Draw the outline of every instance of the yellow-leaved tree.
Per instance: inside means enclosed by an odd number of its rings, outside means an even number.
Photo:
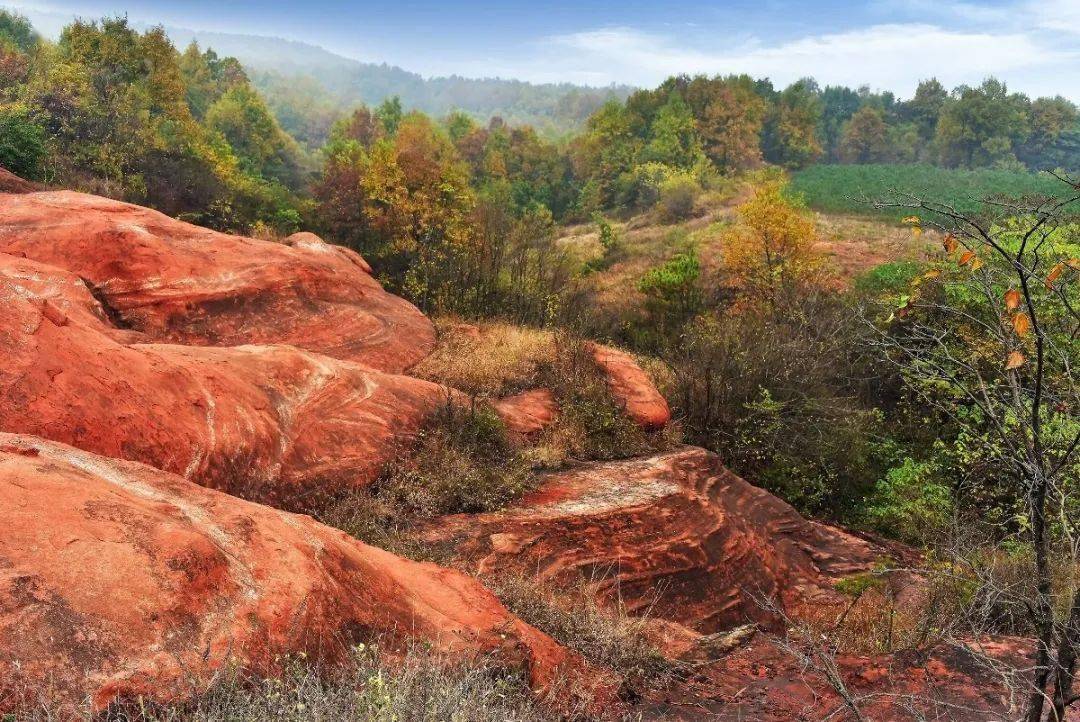
[[[726,230],[722,239],[725,264],[744,297],[764,301],[774,306],[791,298],[801,284],[819,277],[822,269],[821,259],[813,247],[816,237],[815,223],[801,204],[785,195],[786,179],[774,177],[764,177],[755,186],[752,198],[738,208],[738,221]]]

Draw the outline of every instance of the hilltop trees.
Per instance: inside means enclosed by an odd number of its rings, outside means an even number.
[[[181,56],[159,27],[139,34],[123,18],[107,18],[99,22],[76,21],[65,29],[55,46],[39,40],[22,18],[0,11],[0,117],[5,130],[0,162],[28,177],[133,200],[218,227],[244,229],[261,222],[287,230],[297,225],[299,201],[293,194],[302,185],[287,151],[289,142],[251,89],[238,63],[190,48]],[[230,114],[221,108],[214,128],[204,122],[214,103],[231,91],[233,103]]]

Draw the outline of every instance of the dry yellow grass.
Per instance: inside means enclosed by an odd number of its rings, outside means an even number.
[[[556,344],[553,332],[522,327],[499,322],[486,322],[479,325],[466,324],[457,319],[444,317],[435,321],[439,334],[437,349],[411,372],[418,377],[444,384],[474,395],[494,398],[511,394],[534,387],[541,368],[553,364],[556,357]]]

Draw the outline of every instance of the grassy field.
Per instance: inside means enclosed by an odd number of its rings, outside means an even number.
[[[872,207],[870,201],[887,198],[894,192],[915,194],[927,200],[947,203],[966,213],[979,212],[983,198],[994,195],[1017,196],[1034,194],[1047,195],[1063,195],[1068,186],[1047,174],[985,169],[979,170],[946,169],[925,165],[876,165],[817,165],[794,174],[790,188],[793,193],[801,195],[810,207],[828,213],[854,213],[897,219],[911,214],[903,209],[878,211]]]

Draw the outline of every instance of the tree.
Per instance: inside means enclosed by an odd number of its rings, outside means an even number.
[[[704,108],[698,123],[705,153],[720,171],[733,172],[754,168],[761,164],[761,133],[767,109],[766,101],[758,95],[749,76],[744,75],[715,81],[713,93]]]
[[[817,130],[822,111],[820,101],[817,96],[817,87],[813,80],[803,79],[787,87],[777,98],[766,126],[764,145],[765,156],[767,160],[792,169],[802,168],[818,159],[822,153],[822,148],[817,136]]]
[[[945,233],[942,261],[923,276],[886,324],[881,342],[912,391],[960,427],[966,454],[984,457],[1009,484],[1025,515],[1014,541],[1030,550],[1029,585],[983,585],[973,597],[1024,609],[1035,644],[1029,669],[1012,671],[1026,682],[1026,722],[1043,722],[1045,707],[1051,707],[1048,719],[1064,720],[1067,708],[1076,701],[1074,682],[1080,646],[1080,588],[1073,572],[1080,561],[1080,511],[1075,502],[1080,476],[1080,425],[1075,414],[1080,405],[1080,388],[1074,376],[1080,344],[1080,247],[1071,215],[1080,203],[1080,182],[1067,181],[1070,187],[1064,198],[995,200],[992,213],[970,217],[945,204],[904,196],[878,206],[908,208]],[[1055,568],[1070,570],[1055,581]],[[964,560],[954,560],[955,569],[963,568]]]
[[[942,163],[948,166],[981,167],[1015,158],[1014,148],[1027,139],[1030,132],[1030,101],[1023,94],[1009,94],[1005,84],[990,77],[978,88],[961,87],[954,94],[954,98],[942,108],[936,131],[936,142]]]
[[[404,115],[402,104],[399,96],[395,95],[384,100],[376,109],[375,115],[381,124],[385,134],[392,135],[396,133]]]
[[[828,86],[821,92],[822,113],[820,124],[821,135],[825,158],[836,161],[839,157],[839,148],[845,126],[852,117],[864,104],[864,98],[856,91],[844,86]]]
[[[28,108],[20,105],[0,105],[0,167],[29,180],[36,180],[41,177],[43,160],[46,154],[44,129],[34,121]]]
[[[679,169],[687,170],[692,168],[704,157],[694,117],[685,101],[678,92],[672,92],[667,101],[660,109],[650,127],[650,135],[648,143],[641,152],[641,160],[657,162]]]
[[[888,159],[890,149],[888,131],[882,111],[870,106],[864,106],[854,114],[844,127],[838,150],[838,155],[841,161],[847,163],[873,163],[882,162]]]
[[[774,307],[792,300],[800,283],[818,268],[817,259],[812,247],[816,236],[814,223],[799,205],[784,195],[786,181],[768,177],[757,184],[752,198],[738,209],[739,222],[729,228],[723,237],[724,260],[728,271],[733,274],[745,295],[754,300],[761,300]]]
[[[934,137],[941,112],[949,98],[948,92],[936,78],[920,81],[912,99],[904,104],[903,113],[916,125],[920,138],[925,142],[930,142]]]
[[[26,17],[20,14],[0,9],[0,50],[9,52],[30,53],[40,45],[41,39]]]

